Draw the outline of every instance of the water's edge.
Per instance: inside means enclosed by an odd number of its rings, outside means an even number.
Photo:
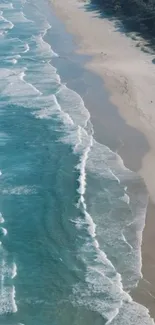
[[[67,53],[63,52],[63,41],[59,42],[58,51],[62,52],[62,58],[60,54],[60,60],[68,62],[67,66],[73,68],[75,74],[71,80],[67,80],[67,73],[61,69],[61,61],[59,64],[59,60],[56,60],[55,64],[62,77],[62,80],[67,83],[70,88],[78,92],[83,99],[91,115],[91,119],[94,127],[94,136],[96,140],[100,142],[107,139],[107,145],[113,150],[119,153],[127,167],[136,172],[140,169],[143,158],[149,149],[149,145],[143,133],[132,127],[127,125],[125,121],[120,115],[117,108],[113,106],[109,100],[110,95],[107,90],[104,89],[103,79],[99,76],[89,71],[86,65],[91,59],[91,57],[77,53],[79,45],[76,38],[66,30],[65,22],[60,21],[57,14],[57,17],[62,34],[67,36],[68,41],[71,47]],[[137,302],[145,305],[150,311],[152,317],[155,318],[153,292],[152,295],[152,302],[150,301],[151,297],[151,284],[148,278],[147,266],[143,268],[143,262],[142,264],[142,273],[144,277],[139,282],[137,287],[131,291],[131,295]],[[144,229],[144,239],[142,242],[142,254],[145,264],[145,257],[147,262],[148,240],[149,233],[147,229]],[[146,213],[148,228],[151,228],[152,211],[155,211],[154,203],[149,200]],[[109,135],[107,131],[107,120],[109,130],[115,129],[114,125],[116,125],[116,130]],[[56,14],[58,13],[50,2],[51,10]],[[78,75],[78,81],[74,80],[76,75]],[[123,138],[123,147],[120,140],[120,139]],[[104,127],[105,129],[106,139],[104,136]],[[85,95],[85,84],[87,90]],[[55,50],[57,51],[57,46],[55,46]],[[142,149],[137,151],[137,148]],[[93,90],[95,90],[95,97]],[[102,104],[104,101],[104,108]],[[118,134],[121,136],[118,138]]]

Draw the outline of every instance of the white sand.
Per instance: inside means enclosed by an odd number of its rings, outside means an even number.
[[[64,19],[68,31],[76,35],[79,47],[79,52],[82,53],[92,55],[93,59],[87,64],[87,68],[103,77],[105,84],[111,95],[111,100],[118,108],[121,115],[129,125],[135,127],[143,133],[146,137],[150,146],[150,150],[144,158],[142,164],[142,169],[139,171],[147,186],[151,198],[155,203],[155,183],[154,179],[155,159],[155,64],[152,63],[153,55],[143,52],[135,45],[139,43],[138,39],[135,41],[128,37],[124,34],[116,30],[114,23],[105,18],[105,19],[98,18],[98,13],[94,11],[88,11],[84,10],[84,4],[75,0],[51,0],[56,10],[57,15]],[[144,41],[140,40],[141,44]]]

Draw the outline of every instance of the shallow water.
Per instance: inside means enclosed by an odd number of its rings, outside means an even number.
[[[88,324],[153,324],[146,308],[132,301],[129,292],[136,285],[141,276],[141,240],[147,203],[147,194],[138,176],[125,167],[120,157],[106,146],[96,142],[93,135],[93,128],[90,115],[81,97],[62,82],[53,63],[60,56],[52,48],[52,38],[49,45],[45,40],[47,31],[52,28],[52,18],[46,10],[46,0],[30,0],[15,0],[14,2],[0,1],[0,138],[0,209],[1,213],[0,220],[0,324],[49,325]]]

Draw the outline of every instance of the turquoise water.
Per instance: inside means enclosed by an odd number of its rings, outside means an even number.
[[[54,61],[59,58],[59,53],[55,53],[52,48],[52,38],[48,44],[45,40],[47,31],[53,28],[52,19],[46,11],[47,0],[17,0],[13,2],[0,0],[0,7],[0,171],[0,224],[0,325],[53,325],[110,324],[114,325],[133,324],[153,324],[146,308],[132,301],[130,291],[137,283],[141,276],[141,238],[144,225],[147,202],[147,194],[141,186],[141,180],[132,172],[124,167],[121,158],[107,147],[96,142],[93,136],[93,128],[90,115],[80,95],[68,88],[62,81],[54,65]]]

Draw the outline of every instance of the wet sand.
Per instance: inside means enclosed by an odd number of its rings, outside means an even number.
[[[155,319],[155,233],[155,205],[150,201],[148,205],[145,227],[143,233],[142,255],[143,266],[142,269],[143,278],[140,281],[137,288],[133,291],[132,295],[134,299],[135,300],[146,306],[149,310],[150,311],[150,315]]]
[[[151,316],[155,317],[155,254],[154,250],[155,244],[155,238],[154,234],[155,224],[155,183],[153,178],[155,161],[155,114],[154,110],[155,106],[155,68],[152,62],[152,55],[141,52],[136,46],[136,42],[115,30],[114,24],[106,19],[99,19],[95,13],[87,10],[81,3],[79,4],[74,0],[65,2],[65,6],[63,0],[52,0],[56,9],[56,13],[64,20],[68,30],[76,36],[76,44],[78,44],[78,53],[91,56],[84,62],[87,69],[82,71],[79,79],[73,75],[68,84],[72,89],[77,90],[84,99],[86,105],[90,112],[95,131],[95,138],[100,142],[106,144],[113,150],[117,150],[123,159],[126,166],[131,169],[139,173],[143,178],[149,193],[150,199],[147,211],[146,225],[143,234],[142,255],[143,265],[142,269],[143,277],[138,286],[132,293],[133,298],[147,307],[150,311]],[[94,74],[94,83],[89,74],[91,70]],[[72,61],[68,65],[67,69],[72,67]],[[101,77],[96,79],[95,74]]]

